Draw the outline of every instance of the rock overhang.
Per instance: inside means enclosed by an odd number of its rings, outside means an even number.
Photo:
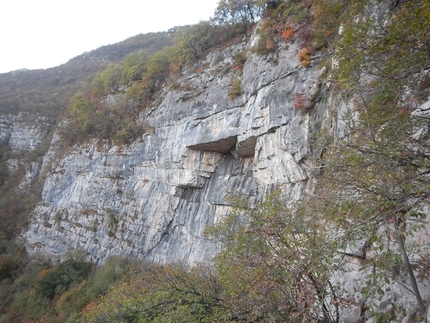
[[[218,140],[198,143],[198,144],[191,145],[187,145],[187,148],[194,150],[207,151],[216,152],[224,154],[230,151],[236,146],[237,140],[237,136],[229,136],[231,137],[223,138]]]

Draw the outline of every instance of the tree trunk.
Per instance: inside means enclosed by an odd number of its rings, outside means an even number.
[[[411,282],[412,288],[416,298],[420,314],[423,316],[426,314],[426,307],[420,293],[415,275],[412,268],[405,246],[405,242],[404,238],[405,236],[404,232],[405,230],[404,228],[400,228],[399,223],[399,218],[396,217],[395,222],[396,235],[400,250],[406,270],[407,271]]]

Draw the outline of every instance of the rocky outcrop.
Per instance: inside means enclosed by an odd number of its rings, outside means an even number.
[[[25,175],[18,187],[19,190],[24,190],[30,187],[34,181],[36,181],[40,174],[41,160],[35,160],[28,164],[20,158],[39,147],[46,139],[50,131],[52,126],[45,117],[31,115],[26,113],[20,113],[17,115],[0,115],[0,146],[7,146],[12,153],[13,158],[7,160],[8,170],[13,173],[21,167],[25,167]]]
[[[211,257],[219,250],[219,245],[206,239],[204,233],[207,226],[215,224],[232,210],[231,196],[241,196],[252,202],[262,199],[264,193],[279,187],[291,199],[299,199],[302,191],[308,188],[312,171],[312,155],[311,138],[318,132],[326,113],[325,105],[316,104],[311,113],[297,110],[294,102],[296,94],[308,100],[319,90],[318,82],[319,72],[316,67],[305,68],[298,62],[296,45],[290,44],[275,54],[260,56],[249,51],[251,42],[244,42],[210,54],[199,66],[192,67],[177,80],[179,90],[164,90],[156,104],[142,115],[142,122],[152,128],[141,139],[127,147],[111,147],[94,142],[75,148],[55,163],[47,176],[42,196],[27,231],[23,233],[29,253],[54,260],[60,258],[70,249],[85,250],[89,259],[102,263],[109,255],[120,254],[143,258],[160,262],[181,261],[192,263]],[[247,51],[247,59],[242,71],[235,71],[233,55],[239,51]],[[228,97],[231,84],[239,76],[244,94],[232,100]],[[46,161],[42,169],[52,167]]]
[[[48,118],[32,115],[25,113],[20,113],[17,115],[0,116],[0,145],[9,145],[12,150],[16,153],[26,153],[35,149],[46,137],[51,127],[48,121]]]
[[[1,115],[0,118],[0,145],[5,145],[9,143],[9,141],[12,131],[13,125],[14,119],[15,121],[15,116],[11,115]]]

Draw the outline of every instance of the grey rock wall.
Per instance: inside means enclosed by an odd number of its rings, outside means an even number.
[[[5,133],[8,134],[8,140],[3,144],[8,144],[13,151],[19,153],[26,153],[35,149],[46,137],[50,128],[47,118],[35,116],[23,113],[19,113],[16,117],[13,117],[8,132],[6,127]],[[3,128],[1,131],[3,134]]]
[[[12,158],[7,160],[9,172],[13,173],[21,167],[25,167],[25,175],[22,181],[19,185],[19,190],[25,190],[31,186],[34,181],[39,177],[41,168],[41,160],[36,160],[28,164],[24,161],[21,158],[41,145],[48,135],[52,126],[45,117],[37,116],[26,113],[20,113],[17,115],[0,115],[0,146],[7,146],[11,153]]]
[[[13,124],[14,121],[16,117],[12,115],[0,115],[0,145],[5,145],[9,143],[9,140],[12,132]]]
[[[318,103],[311,114],[295,110],[294,97],[299,94],[306,99],[313,97],[318,89],[319,70],[314,66],[303,68],[297,59],[297,46],[293,44],[280,50],[276,55],[259,56],[249,51],[252,40],[210,54],[199,66],[191,67],[177,80],[178,90],[164,90],[152,108],[142,114],[142,122],[154,129],[129,147],[108,147],[92,142],[74,149],[53,165],[47,177],[40,202],[27,231],[23,233],[29,254],[53,260],[59,259],[70,249],[85,250],[89,259],[102,263],[108,256],[118,254],[144,258],[160,262],[181,261],[192,263],[212,257],[219,251],[219,245],[206,239],[204,233],[206,227],[217,223],[232,210],[231,196],[239,195],[252,202],[260,200],[266,192],[279,187],[290,199],[299,199],[302,191],[310,187],[313,168],[311,140],[326,117],[326,107]],[[246,62],[242,72],[234,70],[234,52],[248,50]],[[232,81],[239,77],[242,81],[243,95],[232,100],[228,96]],[[51,167],[46,163],[42,168]]]

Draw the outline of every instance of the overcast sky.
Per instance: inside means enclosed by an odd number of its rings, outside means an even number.
[[[175,26],[197,23],[202,20],[206,20],[212,16],[219,0],[102,0],[9,0],[3,2],[1,6],[0,23],[0,74],[23,68],[33,69],[46,68],[61,65],[76,56],[104,45],[112,44],[141,33],[163,31]]]

